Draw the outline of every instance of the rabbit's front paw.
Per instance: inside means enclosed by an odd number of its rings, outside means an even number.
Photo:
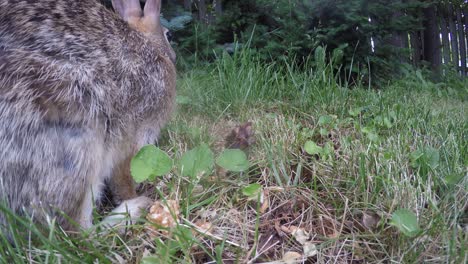
[[[120,229],[132,224],[141,216],[143,211],[147,211],[147,210],[152,203],[152,200],[147,197],[141,196],[133,199],[124,201],[124,202],[113,210],[112,213],[103,220],[103,225],[110,227],[117,227]]]

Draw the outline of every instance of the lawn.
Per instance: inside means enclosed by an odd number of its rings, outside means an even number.
[[[172,120],[164,130],[157,146],[175,162],[168,173],[140,185],[140,192],[163,202],[174,200],[179,206],[178,225],[170,230],[151,231],[146,224],[136,225],[123,236],[114,233],[84,233],[74,237],[66,234],[52,223],[42,233],[25,219],[18,219],[16,228],[32,229],[32,242],[20,236],[14,237],[18,246],[12,247],[0,234],[0,263],[129,263],[262,263],[266,262],[287,263],[466,263],[468,240],[468,132],[468,81],[451,76],[437,83],[431,82],[423,72],[408,69],[406,76],[377,85],[367,79],[348,86],[333,75],[334,65],[319,63],[300,68],[286,62],[266,63],[258,61],[249,54],[242,53],[233,57],[225,56],[209,65],[187,68],[179,72],[177,109]],[[243,150],[248,160],[247,168],[226,170],[219,158],[230,141],[229,135],[235,127],[249,121],[253,124],[248,146]],[[188,152],[195,157],[195,166],[206,163],[205,169],[190,173],[180,171]]]

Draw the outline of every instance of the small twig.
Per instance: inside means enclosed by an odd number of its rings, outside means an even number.
[[[342,235],[342,231],[343,231],[346,219],[347,212],[348,208],[348,203],[349,201],[346,197],[345,202],[345,206],[344,211],[343,218],[340,229],[339,234],[340,237]]]
[[[188,227],[195,228],[197,232],[198,232],[203,235],[205,235],[212,238],[216,240],[223,241],[230,245],[244,249],[247,249],[241,246],[241,245],[218,236],[213,234],[210,232],[206,230],[204,230],[200,228],[190,221],[188,219],[182,218],[183,221],[187,223],[187,225],[181,224],[180,225]]]
[[[275,241],[275,242],[265,249],[260,251],[257,253],[255,255],[252,259],[247,262],[249,264],[255,263],[254,262],[255,260],[261,256],[266,252],[275,246],[279,243],[279,241]],[[271,239],[274,236],[270,236],[268,240],[264,243],[268,243]],[[256,247],[251,248],[253,249]]]

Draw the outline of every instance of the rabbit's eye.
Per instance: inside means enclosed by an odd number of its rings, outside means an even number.
[[[173,39],[173,35],[171,31],[167,30],[165,33],[166,38],[168,42],[171,42]]]

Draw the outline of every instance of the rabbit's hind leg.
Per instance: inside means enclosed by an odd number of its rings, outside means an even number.
[[[109,174],[104,171],[106,164],[104,157],[104,148],[103,137],[97,134],[91,129],[77,125],[59,122],[55,122],[47,125],[45,131],[38,136],[37,141],[42,142],[42,148],[49,153],[43,155],[43,159],[49,163],[46,170],[42,173],[43,183],[42,199],[55,206],[83,228],[88,228],[92,226],[92,212],[94,201],[100,197],[104,178]],[[77,229],[64,219],[60,219],[59,223],[65,228],[74,230]]]
[[[133,156],[130,155],[117,164],[113,172],[113,174],[109,180],[109,185],[112,195],[113,201],[116,205],[120,205],[123,201],[132,199],[137,196],[136,191],[135,184],[130,172],[130,163]]]
[[[86,129],[78,125],[57,121],[45,121],[39,116],[26,119],[24,114],[10,111],[0,112],[0,120],[3,124],[0,128],[0,142],[3,149],[0,150],[0,174],[2,182],[1,190],[9,208],[16,213],[34,216],[36,221],[46,224],[47,215],[57,217],[57,222],[66,229],[73,227],[60,212],[64,213],[77,222],[80,215],[80,205],[84,198],[84,194],[90,178],[96,174],[97,169],[91,166],[95,162],[91,155],[94,150],[90,140]]]

